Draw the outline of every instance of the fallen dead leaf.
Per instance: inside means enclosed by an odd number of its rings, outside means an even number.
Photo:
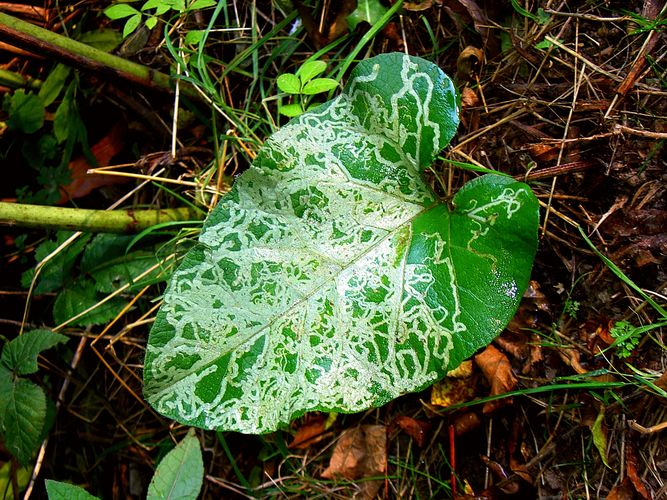
[[[626,467],[627,477],[630,479],[631,483],[634,487],[635,491],[645,499],[649,499],[651,497],[637,469],[638,461],[636,447],[636,443],[632,438],[627,440],[626,441]]]
[[[455,435],[459,436],[476,429],[480,427],[482,422],[480,417],[477,413],[471,412],[459,415],[455,418],[453,423],[454,427]]]
[[[294,436],[292,441],[287,447],[291,449],[303,449],[310,446],[319,440],[325,430],[326,425],[326,421],[325,417],[321,415],[317,415],[306,421],[305,424],[298,428]]]
[[[404,432],[410,436],[420,448],[423,447],[426,437],[432,426],[427,422],[419,420],[406,416],[399,416],[394,419],[393,423],[399,427]]]
[[[479,99],[476,92],[470,87],[467,86],[462,89],[461,95],[461,111],[463,112],[472,107],[476,107],[479,103]]]
[[[490,344],[483,352],[475,356],[475,361],[483,373],[491,387],[491,391],[490,395],[496,395],[503,394],[512,390],[517,387],[517,380],[513,373],[511,365],[506,355]],[[507,403],[507,399],[487,402],[483,408],[483,413],[488,414]]]
[[[364,425],[344,431],[337,443],[328,466],[321,474],[322,478],[331,479],[341,477],[349,480],[353,480],[385,474],[387,469],[386,436],[386,427],[381,425]],[[361,497],[369,499],[374,498],[382,484],[382,481],[374,480],[372,481],[364,481],[359,484],[361,491]]]
[[[623,481],[613,487],[610,491],[607,497],[607,500],[633,500],[634,496],[630,481],[626,476]]]
[[[580,352],[577,350],[569,348],[557,348],[558,353],[561,358],[567,365],[571,366],[574,371],[578,374],[585,374],[589,371],[583,367],[580,362]]]
[[[433,0],[418,0],[413,2],[405,2],[402,4],[402,8],[408,11],[423,11],[431,8],[433,4]],[[435,4],[440,4],[443,2],[441,1],[436,0]]]
[[[471,378],[457,378],[447,377],[433,385],[431,391],[431,404],[436,406],[447,407],[472,400],[476,394],[476,385]]]
[[[99,187],[128,182],[127,178],[117,176],[88,174],[88,169],[95,167],[83,156],[69,162],[69,168],[71,175],[71,180],[69,184],[61,187],[61,198],[58,203],[62,204],[72,199],[83,197]],[[124,136],[125,132],[123,126],[116,124],[108,134],[91,147],[91,152],[97,162],[98,167],[108,166],[111,159],[123,150],[125,145]]]
[[[467,378],[473,375],[473,364],[471,360],[465,360],[457,367],[447,372],[446,376],[452,378]]]
[[[462,50],[457,59],[456,65],[457,67],[457,77],[459,80],[476,81],[481,69],[484,59],[484,54],[481,49],[473,46],[467,46]]]

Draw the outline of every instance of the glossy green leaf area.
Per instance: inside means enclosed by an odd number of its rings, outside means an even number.
[[[196,500],[203,484],[204,468],[200,442],[191,428],[181,442],[162,459],[157,468],[149,486],[147,494],[147,500]]]
[[[438,199],[421,175],[454,134],[459,121],[455,90],[447,75],[428,61],[400,54],[385,54],[359,63],[342,95],[297,118],[269,138],[250,169],[244,173],[207,219],[198,245],[191,250],[173,276],[149,338],[145,362],[145,397],[158,411],[178,421],[205,428],[256,433],[270,432],[310,410],[354,412],[383,404],[404,393],[427,387],[500,333],[514,313],[528,281],[537,243],[538,203],[528,187],[505,176],[483,176],[463,186],[449,206]]]

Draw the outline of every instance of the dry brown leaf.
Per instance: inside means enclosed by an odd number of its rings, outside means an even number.
[[[490,344],[483,352],[475,356],[475,361],[483,373],[491,387],[491,391],[490,395],[496,395],[503,394],[512,390],[517,387],[517,380],[513,373],[511,365],[506,355]],[[504,404],[507,400],[488,401],[484,406],[483,413],[491,413]]]
[[[577,350],[569,348],[557,348],[558,353],[562,360],[568,365],[572,367],[574,371],[578,374],[585,374],[589,371],[581,365],[580,360],[580,352]]]
[[[630,481],[626,477],[622,482],[614,486],[609,493],[606,500],[633,500],[634,496]]]
[[[638,460],[636,449],[636,443],[631,439],[626,440],[626,467],[627,477],[629,478],[637,493],[645,499],[650,499],[651,497],[646,487],[637,470]]]
[[[486,45],[489,39],[491,22],[490,22],[486,15],[474,0],[458,0],[458,3],[463,6],[472,19],[476,31],[481,35],[484,45]]]
[[[323,478],[332,479],[341,477],[350,480],[382,475],[386,473],[387,468],[386,437],[386,427],[381,425],[363,425],[345,431],[341,436],[334,450],[328,466],[321,474]],[[374,498],[382,484],[382,481],[375,480],[371,481],[364,481],[359,484],[360,496],[367,499]]]
[[[467,378],[473,375],[473,364],[471,360],[465,360],[458,366],[452,370],[447,372],[446,376],[452,378]]]
[[[473,378],[455,378],[447,377],[433,385],[431,391],[431,404],[437,406],[446,407],[472,400],[476,394],[476,386],[473,382]]]
[[[433,4],[433,0],[419,0],[414,2],[405,2],[401,5],[403,9],[409,11],[423,11],[431,8]],[[437,4],[442,2],[436,0]]]
[[[482,422],[480,416],[476,413],[471,412],[460,415],[455,418],[453,423],[454,427],[455,435],[459,436],[476,429],[480,427]]]
[[[89,163],[86,157],[82,156],[70,162],[68,166],[71,174],[71,182],[66,186],[61,186],[62,195],[59,204],[65,203],[72,199],[83,197],[99,187],[127,182],[129,178],[107,175],[87,174],[88,169],[93,168]],[[96,159],[98,167],[108,166],[111,159],[125,148],[124,128],[117,123],[108,134],[91,147],[91,153]]]
[[[291,449],[303,449],[308,447],[315,443],[325,430],[326,419],[322,416],[318,415],[305,422],[305,424],[298,428],[294,436],[292,441],[287,447]]]
[[[460,80],[476,81],[476,76],[478,76],[484,59],[484,54],[481,49],[473,46],[467,46],[462,50],[457,59],[457,78]]]
[[[406,416],[399,416],[394,419],[394,423],[404,432],[410,436],[420,448],[424,445],[426,437],[432,426],[427,422],[419,420]]]
[[[479,99],[476,92],[470,87],[467,86],[462,89],[461,95],[461,111],[463,112],[472,107],[476,107],[479,103]]]

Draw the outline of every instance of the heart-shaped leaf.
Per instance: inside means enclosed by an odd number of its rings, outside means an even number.
[[[198,245],[190,251],[172,279],[150,335],[145,361],[145,397],[158,411],[181,422],[207,428],[255,433],[269,432],[310,410],[353,412],[380,405],[400,395],[430,385],[497,335],[511,318],[527,284],[537,242],[538,204],[529,187],[508,177],[489,175],[466,184],[448,205],[441,202],[420,175],[453,136],[459,121],[454,85],[438,67],[424,60],[400,54],[385,54],[359,63],[342,95],[292,121],[268,139],[251,168],[244,173],[207,219]]]

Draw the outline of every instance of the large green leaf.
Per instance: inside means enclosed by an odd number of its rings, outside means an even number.
[[[3,388],[3,393],[0,397],[3,401],[0,405],[0,432],[3,437],[5,446],[16,458],[22,464],[27,464],[37,450],[42,439],[42,431],[45,423],[47,406],[46,397],[42,388],[25,379],[17,378],[10,383],[5,391],[5,383],[0,384]]]
[[[200,443],[192,427],[183,440],[161,460],[158,466],[149,486],[147,494],[147,500],[186,500],[190,499],[195,500],[198,496],[203,482],[204,470]]]
[[[295,119],[269,138],[251,167],[210,215],[198,242],[175,273],[150,335],[145,362],[145,397],[160,412],[183,423],[208,428],[255,433],[271,431],[310,410],[354,412],[381,405],[402,394],[427,387],[499,333],[512,316],[527,284],[537,242],[538,205],[529,187],[508,177],[492,175],[479,178],[462,187],[449,206],[438,199],[421,175],[454,134],[459,121],[453,83],[434,64],[403,54],[386,54],[359,63],[341,96]]]

